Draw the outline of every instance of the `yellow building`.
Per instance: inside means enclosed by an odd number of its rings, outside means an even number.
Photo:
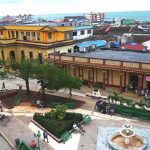
[[[1,25],[0,30],[0,55],[0,59],[8,62],[13,61],[17,61],[21,59],[22,58],[29,59],[35,59],[39,58],[42,59],[46,59],[49,53],[58,52],[66,52],[71,49],[73,49],[72,41],[73,37],[72,32],[72,28],[71,26],[63,27],[55,27],[43,26],[45,27],[39,26],[8,26],[2,27]]]

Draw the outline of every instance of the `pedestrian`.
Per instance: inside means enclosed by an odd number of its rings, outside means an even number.
[[[6,90],[5,83],[3,81],[2,86],[2,90]]]
[[[39,99],[38,100],[37,98],[36,103],[39,110],[41,102]]]
[[[0,105],[1,113],[3,111],[2,106],[2,101],[0,99]]]
[[[144,97],[145,101],[147,101],[147,97],[148,99],[147,94],[146,91]]]
[[[77,125],[83,134],[84,132],[85,134],[85,131],[83,127],[83,124],[77,124]]]
[[[80,135],[84,135],[84,131],[79,128],[75,122],[73,125],[73,129],[78,132],[82,134]]]
[[[47,141],[47,143],[49,143],[48,138],[48,134],[46,130],[43,131],[43,137],[45,142],[45,138]]]

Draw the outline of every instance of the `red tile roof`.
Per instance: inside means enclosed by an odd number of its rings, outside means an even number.
[[[136,43],[132,44],[133,43],[129,44],[124,44],[120,45],[120,49],[121,48],[132,50],[143,51],[141,50],[146,49],[144,48],[146,47],[141,44]]]

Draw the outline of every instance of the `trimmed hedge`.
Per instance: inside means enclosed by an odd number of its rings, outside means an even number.
[[[81,122],[83,118],[83,115],[78,113],[66,113],[66,115],[64,119],[62,120],[58,120],[52,117],[47,113],[43,116],[42,114],[36,113],[35,112],[33,119],[34,120],[38,123],[44,128],[54,135],[58,138],[60,138],[62,133],[65,133],[63,132],[71,130],[74,123],[74,122],[78,123],[76,122]]]
[[[141,109],[130,107],[118,105],[112,104],[116,113],[123,114],[127,114],[131,115],[135,117],[143,118],[144,120],[144,118],[148,120],[150,120],[150,111],[148,110]]]

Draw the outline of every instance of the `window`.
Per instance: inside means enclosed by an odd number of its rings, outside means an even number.
[[[30,36],[30,32],[26,32],[26,36]]]
[[[16,37],[17,39],[19,34],[17,30],[16,32]]]
[[[67,40],[70,39],[70,36],[68,32],[66,35],[66,38]]]
[[[48,38],[51,39],[52,38],[51,33],[48,33]]]
[[[87,34],[91,34],[91,30],[87,30]]]
[[[72,48],[68,49],[68,53],[71,53],[71,49]]]
[[[73,36],[77,36],[77,32],[73,32]]]
[[[33,32],[31,33],[32,37],[32,40],[35,40],[35,32]]]
[[[32,59],[33,59],[33,53],[30,49],[29,54],[29,58]]]
[[[23,41],[24,37],[24,32],[21,32],[21,38]]]
[[[12,38],[14,38],[15,37],[14,32],[15,31],[11,31]]]
[[[1,52],[2,59],[4,62],[4,51],[2,49]]]
[[[39,50],[39,53],[38,58],[40,63],[42,63],[42,54]]]
[[[8,37],[11,38],[10,31],[8,31]]]
[[[1,29],[0,31],[0,35],[3,35],[3,31]]]
[[[25,59],[25,57],[24,50],[21,50],[21,59]]]
[[[37,40],[41,41],[40,40],[40,32],[37,32]]]
[[[36,37],[35,36],[35,32],[32,32],[32,36]]]
[[[84,31],[83,30],[79,32],[81,33],[79,34],[84,35]]]

